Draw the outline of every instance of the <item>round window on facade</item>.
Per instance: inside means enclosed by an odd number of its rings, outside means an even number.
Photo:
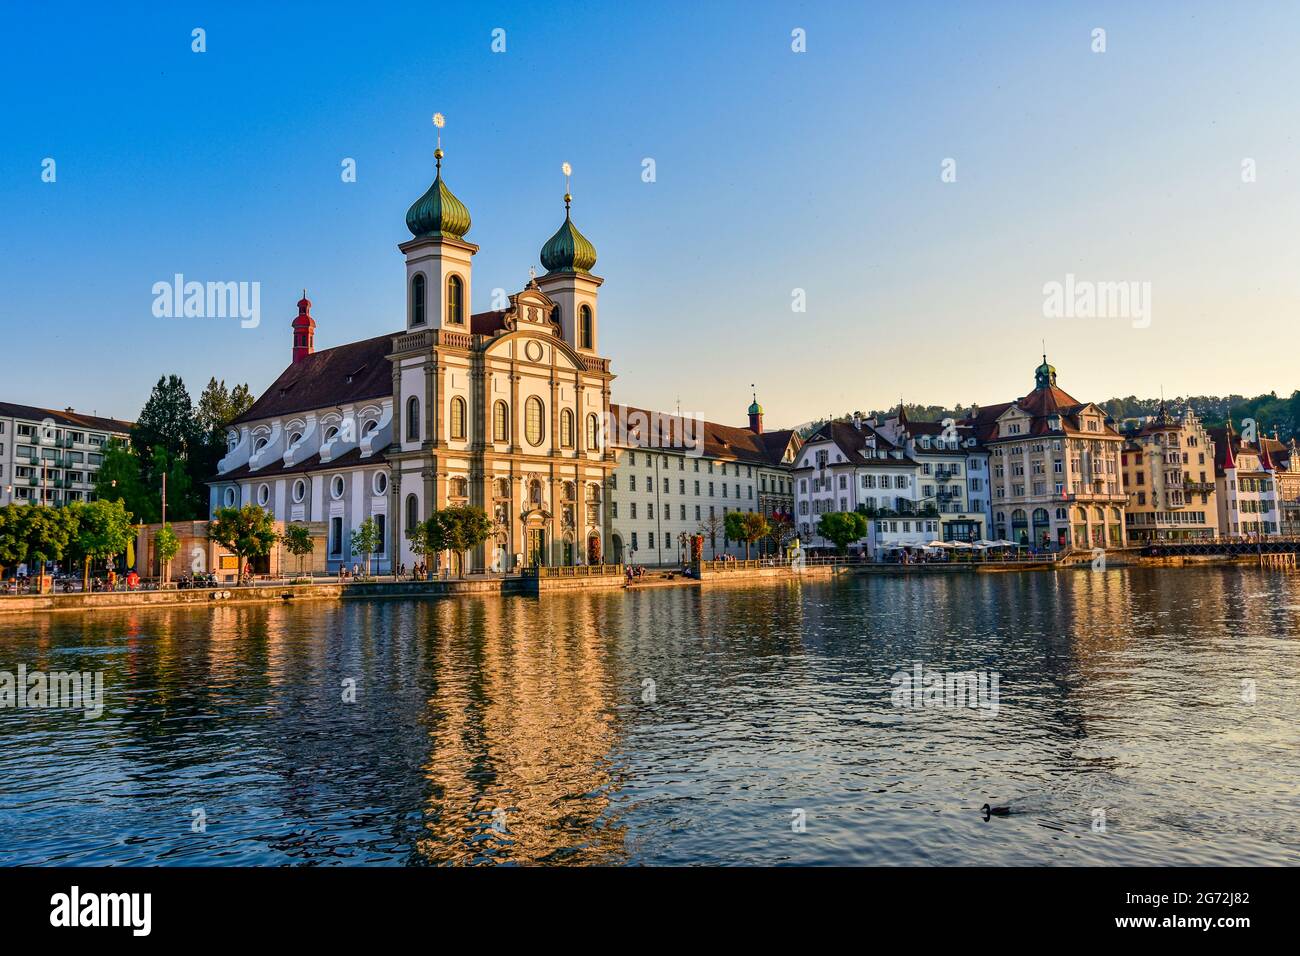
[[[270,496],[269,484],[262,483],[258,489],[257,496],[258,504],[264,507],[268,504]]]
[[[255,441],[254,450],[256,452],[260,452],[268,443],[268,439],[265,437],[260,437]]]
[[[373,490],[375,495],[384,495],[388,486],[388,477],[386,472],[380,471],[375,473],[372,484]]]
[[[301,503],[305,499],[306,491],[306,483],[304,479],[299,479],[294,483],[293,500],[297,503]]]
[[[342,499],[345,489],[345,482],[343,476],[337,475],[332,478],[331,485],[331,494],[334,499]]]
[[[232,487],[228,487],[225,492],[225,507],[232,507],[235,505],[236,497],[236,490]]]

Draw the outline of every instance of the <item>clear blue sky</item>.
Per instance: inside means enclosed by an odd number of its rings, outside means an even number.
[[[445,113],[446,179],[473,214],[474,310],[488,309],[494,286],[517,290],[562,216],[562,160],[574,164],[574,219],[599,250],[602,351],[614,360],[616,401],[694,411],[740,424],[755,381],[773,426],[894,401],[995,403],[1026,392],[1043,337],[1064,387],[1080,398],[1294,389],[1300,208],[1295,111],[1300,14],[1291,4],[622,4],[574,2],[562,4],[160,4],[129,14],[104,4],[6,8],[0,44],[4,136],[0,146],[0,340],[6,344],[0,399],[134,417],[160,373],[181,373],[195,396],[211,375],[263,389],[288,362],[294,303],[305,285],[315,304],[318,348],[391,331],[402,326],[404,211],[432,180],[433,111]],[[261,282],[262,326],[243,330],[235,320],[153,318],[151,285],[180,271],[189,279]],[[1044,319],[1042,286],[1073,272],[1085,279],[1151,282],[1151,327],[1120,319]],[[207,30],[207,53],[191,53],[192,28]],[[358,182],[340,181],[342,158],[357,160]],[[957,182],[939,181],[943,158],[957,159]],[[491,30],[506,29],[507,53],[491,53]],[[1107,29],[1107,52],[1091,52],[1092,28]],[[791,52],[793,28],[807,30],[807,53]],[[641,181],[642,158],[656,159],[657,183]],[[808,312],[791,312],[793,288],[806,289]],[[1256,160],[1257,182],[1241,182],[1242,159]],[[57,182],[40,181],[44,158],[56,159]]]

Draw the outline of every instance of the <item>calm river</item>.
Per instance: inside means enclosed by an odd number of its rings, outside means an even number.
[[[99,720],[66,710],[0,709],[0,864],[1269,864],[1300,864],[1300,574],[1219,568],[866,579],[753,587],[681,588],[517,598],[353,602],[0,618],[0,670],[103,671],[107,705]],[[996,708],[895,707],[890,676],[920,664],[928,672],[983,671],[998,678]],[[987,800],[1018,812],[986,821],[978,809]]]

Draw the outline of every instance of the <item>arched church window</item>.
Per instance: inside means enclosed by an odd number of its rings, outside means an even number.
[[[588,305],[582,305],[579,311],[579,346],[584,349],[593,349],[594,327],[592,310]]]
[[[572,448],[574,440],[573,429],[573,415],[572,411],[568,409],[564,409],[561,413],[560,426],[560,438],[561,446],[565,448]]]
[[[408,399],[406,410],[406,434],[407,440],[419,440],[420,436],[419,409],[419,402],[417,397],[412,397]]]
[[[587,438],[586,445],[588,450],[598,449],[599,445],[600,429],[598,416],[594,413],[587,416]]]
[[[463,324],[464,320],[463,309],[463,281],[457,276],[453,275],[448,278],[447,285],[447,306],[446,311],[448,324]]]
[[[498,400],[494,405],[493,416],[493,442],[505,442],[509,440],[508,425],[508,405],[503,401]]]
[[[412,280],[411,298],[412,306],[412,325],[423,325],[426,320],[426,281],[423,274],[417,274]]]
[[[464,440],[466,436],[466,404],[463,398],[458,396],[452,398],[450,419],[451,439]]]
[[[532,445],[536,446],[542,443],[544,436],[543,420],[544,408],[541,399],[536,396],[531,396],[526,403],[526,414],[525,429],[527,441]]]
[[[417,497],[413,494],[409,494],[406,499],[406,529],[410,531],[415,529],[419,522],[419,506]]]

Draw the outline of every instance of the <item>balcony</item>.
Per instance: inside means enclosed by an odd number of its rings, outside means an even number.
[[[1183,490],[1189,493],[1195,493],[1206,494],[1214,492],[1216,487],[1214,482],[1185,481],[1181,486]]]

